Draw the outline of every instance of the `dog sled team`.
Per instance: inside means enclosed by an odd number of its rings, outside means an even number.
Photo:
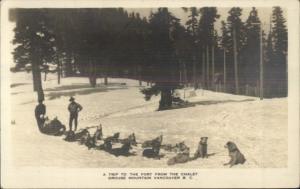
[[[102,125],[97,126],[96,130],[93,135],[89,132],[89,128],[82,129],[77,132],[78,118],[78,113],[83,109],[81,105],[77,103],[73,97],[71,97],[69,106],[67,107],[70,114],[69,125],[69,131],[66,131],[66,127],[56,118],[50,120],[45,116],[46,112],[46,108],[42,101],[40,101],[35,110],[35,115],[38,125],[40,131],[45,134],[57,136],[65,135],[64,140],[68,142],[78,142],[79,144],[87,146],[88,149],[102,150],[116,156],[126,156],[137,155],[130,150],[133,149],[133,146],[138,146],[134,133],[130,134],[127,138],[121,139],[119,132],[107,137],[103,137]],[[167,152],[176,154],[166,162],[168,165],[172,165],[182,163],[184,163],[195,160],[199,158],[207,158],[214,154],[208,154],[207,150],[208,148],[208,137],[201,137],[196,152],[192,155],[190,155],[190,149],[183,141],[174,145],[170,144],[162,144],[163,138],[163,134],[153,139],[142,142],[141,146],[143,149],[142,156],[147,158],[160,159],[165,156],[159,151],[162,149]],[[223,165],[228,165],[231,167],[237,164],[243,164],[246,160],[243,154],[239,150],[237,146],[234,142],[228,141],[224,147],[228,149],[230,161]],[[114,144],[118,144],[121,146],[116,148]],[[74,121],[74,131],[72,127]]]

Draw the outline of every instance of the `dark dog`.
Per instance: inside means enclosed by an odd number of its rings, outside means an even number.
[[[207,143],[208,137],[202,137],[201,136],[200,141],[198,145],[198,147],[194,155],[194,159],[201,158],[208,158],[207,149]]]
[[[104,139],[104,143],[99,146],[98,147],[99,150],[104,150],[108,151],[112,149],[112,144],[118,142],[119,142],[120,139],[119,138],[120,133],[118,131],[116,134],[115,132],[113,136],[110,136]]]
[[[76,141],[75,138],[75,132],[73,131],[70,131],[66,132],[66,137],[64,139],[65,141],[72,142]]]
[[[134,133],[130,135],[129,134],[128,138],[123,140],[123,145],[119,148],[111,148],[111,142],[110,144],[106,144],[110,147],[106,147],[103,149],[111,154],[115,155],[116,157],[121,156],[128,156],[133,154],[129,152],[130,150],[131,149],[132,149],[131,145],[135,145],[135,147],[137,143],[136,142],[135,135]],[[107,143],[109,143],[108,141]]]
[[[80,144],[85,144],[88,139],[90,136],[90,134],[88,130],[87,129],[83,129],[83,130],[75,134],[75,139],[77,142],[78,140]]]
[[[157,138],[158,139],[152,141],[152,148],[148,148],[144,149],[143,154],[144,157],[151,158],[160,159],[160,158],[159,154],[162,141],[162,136],[163,138],[162,134],[161,136]]]
[[[224,164],[225,165],[230,165],[231,168],[234,165],[239,164],[243,164],[246,160],[244,156],[239,150],[236,145],[236,144],[230,141],[228,142],[227,142],[225,146],[223,147],[228,148],[230,159],[230,161],[229,162]]]
[[[85,142],[83,143],[88,147],[89,151],[90,149],[95,147],[95,141],[93,137],[91,137],[89,133],[87,133],[84,138],[85,138]]]
[[[143,148],[148,148],[153,146],[153,144],[158,142],[162,143],[163,136],[161,135],[152,140],[150,140],[143,142],[142,147]]]

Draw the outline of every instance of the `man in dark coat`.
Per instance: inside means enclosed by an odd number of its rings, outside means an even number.
[[[71,102],[68,107],[68,111],[70,112],[69,125],[70,131],[72,131],[73,119],[75,123],[75,131],[77,130],[78,118],[78,112],[82,110],[83,109],[81,105],[75,102],[75,100],[72,96],[69,101]]]
[[[45,120],[44,117],[46,113],[46,107],[43,103],[43,100],[39,100],[39,104],[36,106],[35,111],[35,118],[36,118],[39,130],[42,132],[42,130],[44,123]]]

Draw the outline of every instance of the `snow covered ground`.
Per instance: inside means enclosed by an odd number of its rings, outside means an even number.
[[[183,164],[178,164],[171,167],[192,168],[227,168],[222,165],[229,161],[228,153],[224,146],[227,141],[234,141],[247,159],[245,164],[236,166],[233,168],[259,168],[266,167],[270,168],[287,167],[287,98],[259,100],[253,97],[241,96],[200,90],[196,90],[197,96],[189,97],[191,89],[186,90],[186,99],[196,105],[192,107],[157,112],[159,97],[155,97],[149,101],[145,101],[138,85],[138,81],[126,79],[109,79],[109,86],[103,86],[103,79],[98,79],[98,87],[90,88],[87,78],[62,78],[61,84],[57,85],[56,75],[49,75],[48,80],[43,83],[46,97],[47,115],[51,118],[56,117],[68,126],[68,115],[67,108],[69,96],[75,96],[76,100],[84,107],[79,117],[79,128],[89,127],[102,123],[104,135],[107,136],[120,131],[122,139],[134,132],[139,143],[156,137],[163,133],[163,143],[177,143],[183,141],[191,148],[191,155],[195,152],[200,136],[208,136],[208,153],[217,153],[206,159],[199,159]],[[16,166],[40,166],[77,168],[82,167],[88,168],[93,167],[128,167],[132,168],[153,167],[169,167],[166,160],[176,154],[162,151],[165,157],[159,160],[148,159],[141,156],[142,150],[141,145],[132,149],[137,152],[137,156],[125,157],[116,157],[103,151],[93,150],[88,150],[85,146],[81,146],[76,143],[65,142],[62,137],[47,136],[39,133],[34,116],[34,110],[36,103],[36,95],[32,90],[32,75],[27,73],[13,73],[11,87],[12,120],[16,123],[11,125],[13,150],[13,161]],[[184,91],[180,91],[182,96]],[[93,133],[93,129],[89,130]]]

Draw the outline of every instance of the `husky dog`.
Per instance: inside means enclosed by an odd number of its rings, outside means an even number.
[[[160,137],[159,137],[152,141],[152,148],[148,148],[144,149],[143,153],[143,157],[144,156],[148,158],[151,158],[160,159],[159,153],[160,151],[162,140],[163,136],[161,134]]]
[[[142,148],[146,148],[154,146],[153,145],[153,144],[158,142],[162,143],[163,137],[163,135],[161,135],[159,136],[154,139],[143,142],[142,147]]]
[[[104,150],[111,154],[115,155],[116,157],[121,156],[129,156],[133,154],[131,152],[130,154],[130,149],[132,149],[132,145],[134,145],[136,146],[137,144],[134,133],[132,133],[132,134],[128,136],[129,137],[123,140],[123,145],[119,148],[112,148],[111,142],[107,141],[108,144],[105,144],[109,146],[104,146]]]
[[[208,137],[201,137],[198,146],[196,153],[194,155],[194,159],[201,158],[206,158],[208,157],[207,150],[207,143]]]
[[[229,162],[224,164],[225,165],[230,165],[230,167],[231,167],[237,164],[244,164],[244,163],[246,160],[244,156],[239,150],[240,149],[238,149],[236,144],[230,141],[228,141],[224,147],[228,149],[229,153],[230,160]]]

